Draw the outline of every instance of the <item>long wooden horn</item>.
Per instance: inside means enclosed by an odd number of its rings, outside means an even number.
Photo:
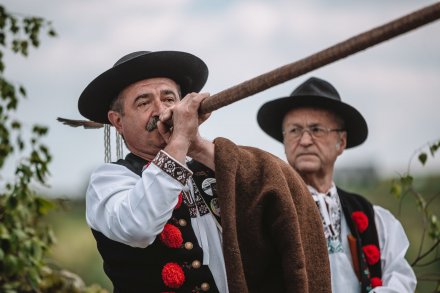
[[[234,86],[224,90],[205,99],[200,106],[200,114],[208,113],[279,84],[346,57],[419,27],[434,21],[440,18],[440,1],[380,26],[350,38],[344,41],[297,61],[280,67]],[[155,128],[155,123],[152,123],[150,131]],[[63,119],[65,124],[69,119]]]
[[[208,113],[235,102],[247,97],[294,78],[353,54],[404,33],[431,22],[440,18],[440,2],[423,8],[385,24],[350,38],[342,42],[297,61],[283,66],[224,90],[205,99],[200,106],[200,114]]]

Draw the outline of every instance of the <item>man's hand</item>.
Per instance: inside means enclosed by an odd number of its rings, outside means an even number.
[[[210,113],[198,116],[198,110],[202,101],[210,95],[207,93],[191,93],[186,96],[178,103],[162,112],[157,125],[159,133],[161,134],[167,144],[165,151],[184,164],[186,155],[195,154],[194,160],[200,152],[207,155],[209,144],[201,138],[198,132],[198,126],[205,121],[210,115]],[[168,127],[165,123],[172,119],[172,127]]]

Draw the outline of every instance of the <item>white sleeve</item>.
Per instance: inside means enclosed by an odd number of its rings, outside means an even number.
[[[405,255],[409,246],[409,242],[402,226],[398,220],[387,210],[378,206],[374,206],[376,227],[378,231],[380,249],[381,253],[382,273],[382,277],[383,285],[375,288],[369,292],[380,293],[398,293],[415,292],[416,284],[417,282],[416,277],[411,267],[405,258]]]
[[[92,173],[86,196],[86,221],[91,228],[100,232],[110,239],[135,247],[146,247],[152,243],[158,234],[162,232],[164,226],[171,217],[174,208],[177,203],[179,194],[192,172],[162,151],[143,172],[141,178],[126,167],[116,164],[104,164]]]

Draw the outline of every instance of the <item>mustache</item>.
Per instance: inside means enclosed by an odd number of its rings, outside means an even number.
[[[154,115],[156,116],[152,116],[145,127],[145,129],[149,132],[150,132],[157,128],[157,122],[160,120],[158,115]]]

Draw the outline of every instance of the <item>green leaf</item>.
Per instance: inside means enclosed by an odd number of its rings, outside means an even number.
[[[23,86],[19,86],[19,91],[21,95],[25,97],[26,95],[26,90]]]
[[[10,275],[11,274],[15,274],[19,269],[18,267],[19,265],[17,257],[11,254],[7,254],[4,259],[4,267],[6,274]]]
[[[408,174],[409,175],[403,176],[401,177],[400,181],[402,185],[402,188],[407,188],[412,185],[413,181],[413,177],[412,176]]]
[[[38,211],[41,215],[45,215],[56,206],[55,205],[53,202],[40,197],[39,196],[36,200]]]
[[[430,152],[433,157],[434,157],[434,156],[436,152],[440,147],[440,142],[436,143],[438,144],[432,144],[430,147]]]
[[[11,127],[13,129],[20,129],[21,127],[21,123],[19,121],[15,120],[13,122],[12,120]]]
[[[38,288],[38,285],[41,279],[40,280],[39,270],[36,268],[30,268],[27,275],[32,287],[34,288]]]
[[[395,181],[393,181],[391,186],[390,193],[396,197],[398,200],[401,196],[402,190],[402,188],[401,184]]]
[[[427,160],[427,154],[424,152],[423,152],[419,154],[418,158],[422,165],[426,165],[425,164]]]
[[[5,36],[4,32],[0,32],[0,43],[3,47],[5,44]]]
[[[48,32],[48,35],[52,37],[56,37],[57,35],[56,31],[52,29],[51,28]]]
[[[10,234],[8,229],[6,225],[2,223],[0,223],[0,239],[8,239],[10,238]]]
[[[17,240],[22,241],[27,238],[27,234],[22,230],[17,229],[13,231],[13,233],[16,239],[19,239]]]

